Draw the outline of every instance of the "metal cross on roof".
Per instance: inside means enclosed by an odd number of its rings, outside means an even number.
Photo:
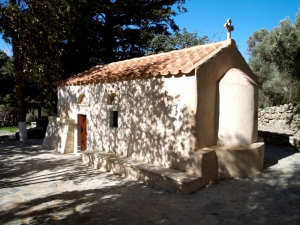
[[[226,24],[225,22],[224,26],[227,30],[227,40],[231,39],[231,33],[234,29],[234,26],[231,26],[232,21],[231,21],[230,17],[228,20],[227,18]]]

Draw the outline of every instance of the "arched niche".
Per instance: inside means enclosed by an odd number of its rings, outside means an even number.
[[[257,141],[257,117],[258,85],[245,73],[239,69],[235,68],[231,68],[219,82],[219,116],[218,139],[218,145],[231,146],[247,146]]]
[[[86,102],[85,103],[86,98],[84,94],[81,94],[78,98],[78,104],[85,104]]]

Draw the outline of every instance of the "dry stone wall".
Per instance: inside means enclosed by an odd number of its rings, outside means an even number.
[[[300,105],[286,104],[278,106],[268,107],[258,112],[258,121],[259,127],[271,127],[276,128],[282,130],[288,130],[292,131],[296,133],[300,128]]]

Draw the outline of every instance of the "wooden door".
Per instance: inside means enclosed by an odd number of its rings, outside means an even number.
[[[86,115],[80,115],[80,123],[81,135],[80,133],[81,137],[81,150],[84,151],[86,150],[86,145],[87,147],[86,142],[87,137],[86,124]]]

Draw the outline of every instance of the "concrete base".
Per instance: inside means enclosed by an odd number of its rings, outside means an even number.
[[[194,192],[208,184],[208,182],[216,177],[216,174],[211,178],[190,174],[186,172],[181,171],[169,168],[166,168],[159,166],[147,163],[137,161],[130,158],[113,154],[97,151],[93,151],[89,150],[82,153],[82,159],[83,163],[95,169],[99,169],[105,171],[109,171],[115,174],[118,174],[122,176],[125,176],[132,180],[141,181],[148,185],[157,186],[176,193],[187,194]],[[216,165],[212,167],[216,167]]]
[[[258,173],[262,171],[263,167],[264,155],[264,142],[257,142],[245,147],[237,147],[215,146],[210,148],[215,149],[217,155],[218,161],[218,179],[239,177],[253,175]]]
[[[217,146],[201,149],[196,151],[194,156],[197,160],[194,159],[191,167],[188,172],[163,167],[134,160],[128,157],[97,151],[88,150],[82,153],[82,159],[83,163],[95,169],[99,169],[105,171],[109,171],[115,174],[128,177],[130,179],[143,182],[149,185],[157,186],[176,193],[187,194],[194,192],[208,184],[210,180],[239,177],[253,175],[258,173],[263,170],[264,152],[264,142],[258,142],[246,147],[237,147]],[[196,161],[198,166],[197,170],[195,169]]]

